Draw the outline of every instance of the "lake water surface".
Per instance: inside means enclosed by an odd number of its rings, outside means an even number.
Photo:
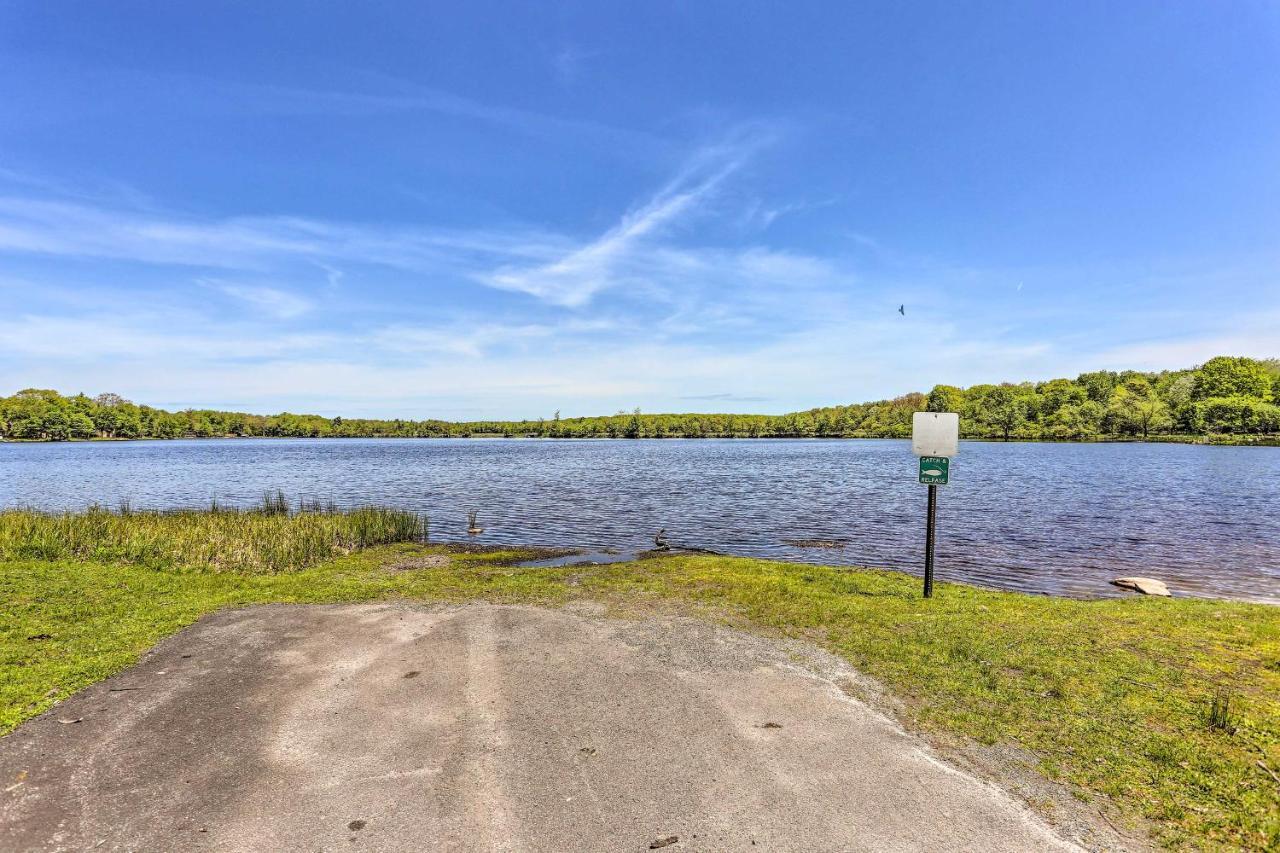
[[[656,531],[664,527],[672,544],[782,560],[891,567],[918,573],[923,557],[925,488],[916,482],[916,462],[906,441],[874,440],[325,440],[246,439],[0,445],[0,505],[63,509],[127,499],[138,509],[257,503],[266,489],[350,506],[375,502],[429,514],[433,540],[468,540],[466,510],[477,508],[485,531],[476,541],[628,549],[650,548]],[[952,485],[940,488],[937,577],[1017,590],[1085,596],[1121,595],[1107,581],[1135,573],[1164,579],[1176,593],[1280,602],[1280,448],[1207,447],[1171,444],[1036,444],[965,442],[952,465]],[[785,541],[818,539],[842,542],[841,548],[803,549]]]

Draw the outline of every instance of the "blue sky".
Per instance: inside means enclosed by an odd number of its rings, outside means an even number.
[[[1073,375],[1087,369],[1185,367],[1217,354],[1280,355],[1280,6],[1270,2],[980,3],[175,3],[0,2],[0,394],[30,386],[117,393],[154,405],[464,419],[609,413],[619,409],[781,412],[956,384]]]

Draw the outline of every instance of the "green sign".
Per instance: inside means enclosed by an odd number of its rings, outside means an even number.
[[[930,485],[948,485],[949,473],[949,457],[931,456],[921,456],[919,460],[919,483]]]

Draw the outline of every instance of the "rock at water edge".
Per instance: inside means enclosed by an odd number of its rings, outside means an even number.
[[[1139,592],[1143,594],[1170,597],[1171,593],[1162,581],[1150,578],[1140,577],[1123,577],[1112,580],[1110,583],[1119,587]]]

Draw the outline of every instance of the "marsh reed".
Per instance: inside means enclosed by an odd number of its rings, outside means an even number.
[[[209,508],[166,511],[137,510],[124,503],[116,511],[94,505],[83,511],[51,513],[30,509],[0,510],[0,559],[81,560],[128,563],[158,568],[192,571],[274,573],[298,570],[365,547],[398,542],[426,540],[427,518],[411,512],[379,507],[339,510],[333,504],[303,503],[293,513],[285,496],[279,492],[266,495],[262,504],[254,509],[230,508],[213,502]]]

